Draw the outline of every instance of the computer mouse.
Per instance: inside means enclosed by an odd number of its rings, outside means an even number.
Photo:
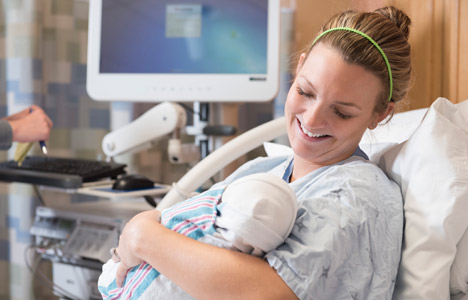
[[[153,188],[154,186],[154,182],[146,177],[141,175],[135,174],[127,174],[129,175],[124,175],[115,180],[114,185],[113,183],[112,189],[119,190],[126,190],[124,191],[133,190]]]

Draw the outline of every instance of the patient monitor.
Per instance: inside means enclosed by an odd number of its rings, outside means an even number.
[[[94,0],[89,3],[90,9],[88,43],[87,89],[89,94],[94,100],[156,102],[170,101],[227,102],[266,101],[274,98],[278,90],[279,76],[280,0],[186,0],[180,3],[168,0]]]

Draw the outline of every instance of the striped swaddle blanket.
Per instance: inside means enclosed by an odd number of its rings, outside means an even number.
[[[217,206],[220,201],[224,188],[221,188],[213,190],[209,190],[162,211],[161,216],[161,224],[168,228],[191,238],[197,240],[206,235],[212,235],[216,232],[214,225],[218,211]],[[104,300],[123,299],[139,299],[148,287],[160,274],[159,272],[146,263],[138,265],[129,270],[122,288],[117,287],[115,279],[115,273],[117,269],[117,265],[110,260],[105,265],[98,284],[98,288]],[[113,279],[109,284],[101,285],[100,283],[107,281],[101,279],[102,276]]]

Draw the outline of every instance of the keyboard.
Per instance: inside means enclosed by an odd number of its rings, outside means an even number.
[[[47,156],[27,156],[20,167],[16,161],[9,161],[0,163],[0,181],[19,182],[41,185],[53,186],[63,188],[78,188],[83,186],[83,183],[96,181],[108,178],[115,178],[121,174],[126,174],[125,169],[126,165],[117,163],[73,158],[63,158]]]

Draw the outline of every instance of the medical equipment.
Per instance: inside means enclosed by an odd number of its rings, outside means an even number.
[[[215,147],[211,135],[232,135],[236,131],[228,127],[228,132],[209,126],[209,116],[204,113],[210,102],[268,101],[274,98],[279,88],[280,25],[281,9],[279,0],[244,0],[240,1],[212,0],[201,3],[192,0],[179,5],[168,1],[131,1],[123,5],[119,2],[106,0],[90,1],[89,12],[87,87],[89,95],[95,100],[155,102],[168,101],[185,101],[194,102],[193,125],[186,127],[186,134],[196,137],[194,144],[181,144],[178,128],[182,129],[185,125],[185,118],[172,110],[170,103],[155,107],[137,120],[106,135],[102,143],[102,149],[108,158],[149,147],[153,141],[174,132],[168,146],[169,161],[173,163],[194,163],[207,156]]]
[[[136,214],[149,208],[146,203],[129,200],[110,204],[106,202],[84,203],[62,208],[37,207],[34,222],[30,229],[30,234],[35,238],[32,247],[42,260],[52,261],[53,283],[54,290],[57,295],[75,299],[102,299],[97,289],[97,282],[103,263],[110,258],[109,249],[117,245],[120,233],[127,221]]]
[[[280,0],[250,0],[232,1],[228,0],[186,1],[182,4],[166,0],[132,1],[95,0],[90,2],[89,17],[87,82],[88,93],[94,100],[114,100],[155,102],[168,101],[230,102],[265,101],[273,99],[278,91],[279,75]]]

